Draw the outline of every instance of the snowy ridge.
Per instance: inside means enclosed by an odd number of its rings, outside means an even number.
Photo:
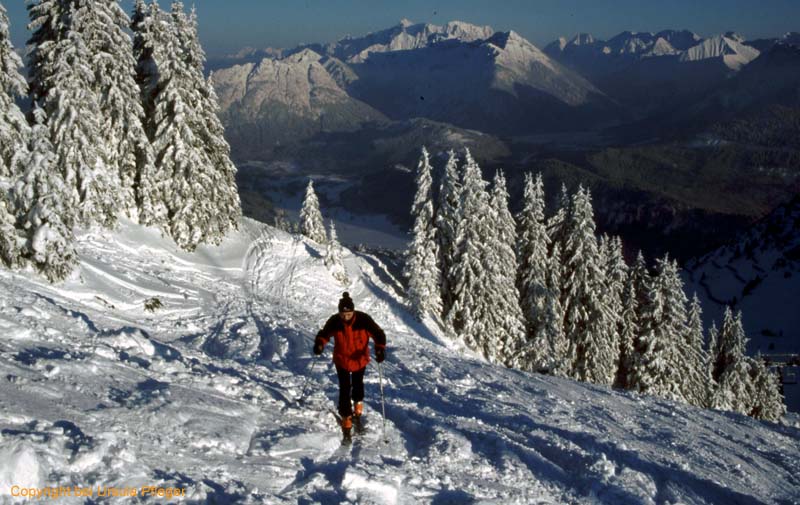
[[[550,56],[573,64],[586,65],[588,60],[599,60],[610,57],[623,57],[635,60],[655,57],[678,56],[681,62],[692,62],[717,59],[721,59],[728,68],[737,71],[760,55],[759,50],[746,44],[742,36],[732,32],[705,39],[694,33],[687,30],[665,30],[657,33],[625,31],[606,41],[594,39],[590,34],[577,34],[569,43],[562,37],[547,46],[545,52]]]
[[[708,411],[579,383],[491,366],[442,340],[434,323],[415,323],[402,303],[402,288],[374,257],[345,252],[344,262],[357,308],[369,312],[387,332],[390,347],[384,369],[388,444],[383,444],[377,372],[373,363],[367,373],[367,434],[347,452],[338,448],[339,431],[326,411],[337,393],[329,349],[310,374],[312,336],[334,308],[342,289],[324,266],[321,246],[247,220],[218,247],[200,246],[195,254],[184,253],[155,231],[124,222],[116,233],[84,233],[79,236],[80,272],[60,286],[50,286],[35,276],[0,270],[0,380],[4,382],[0,406],[0,501],[9,501],[10,483],[34,488],[48,485],[125,486],[159,485],[185,489],[187,502],[286,503],[336,502],[409,504],[450,502],[547,503],[687,503],[793,503],[800,495],[796,469],[800,461],[800,428],[759,422],[739,415]],[[311,394],[303,409],[293,405],[307,381],[310,375]],[[144,302],[156,296],[164,306],[152,313],[144,311]],[[82,498],[64,498],[57,503],[84,503]]]
[[[330,106],[339,104],[351,106],[360,110],[363,121],[381,117],[380,113],[353,99],[340,87],[336,79],[329,73],[322,56],[310,49],[305,49],[281,59],[263,58],[259,64],[250,63],[216,71],[214,75],[215,86],[219,95],[221,108],[224,112],[235,105],[238,112],[238,120],[251,121],[258,117],[262,111],[271,106],[283,106],[299,116],[317,119]]]
[[[734,70],[739,70],[744,66],[759,56],[759,50],[743,44],[740,37],[730,37],[726,35],[710,38],[684,52],[681,56],[681,61],[697,61],[718,58],[722,58],[726,66]]]

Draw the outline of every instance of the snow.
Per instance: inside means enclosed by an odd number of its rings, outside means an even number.
[[[506,504],[651,503],[655,504],[792,503],[800,502],[800,425],[794,416],[779,425],[567,380],[524,373],[485,363],[446,341],[434,322],[417,323],[406,308],[399,285],[374,257],[344,251],[343,259],[356,307],[371,314],[389,336],[388,358],[383,364],[386,418],[384,443],[378,372],[373,362],[366,373],[366,432],[349,448],[339,447],[340,433],[329,413],[338,390],[329,354],[316,361],[310,354],[314,334],[334,309],[343,289],[323,264],[324,249],[308,241],[246,219],[220,246],[200,246],[195,253],[183,252],[156,231],[122,220],[117,231],[77,234],[80,270],[63,284],[52,286],[31,273],[0,270],[0,324],[4,338],[0,344],[0,502],[26,502],[23,497],[12,497],[9,484],[36,491],[52,486],[103,487],[142,490],[142,486],[184,489],[186,503],[501,503]],[[152,313],[144,309],[144,300],[157,296],[164,306]],[[134,498],[143,503],[163,503],[166,498],[151,495]],[[57,503],[84,503],[86,499],[67,495]],[[302,407],[295,402],[307,385],[309,393]]]
[[[680,61],[698,61],[713,58],[722,58],[725,65],[731,69],[737,71],[759,56],[759,51],[752,47],[745,45],[734,38],[730,38],[727,36],[717,36],[705,40],[701,43],[689,49],[681,54]]]

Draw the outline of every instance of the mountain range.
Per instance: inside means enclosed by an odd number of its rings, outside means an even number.
[[[790,137],[800,106],[800,34],[790,33],[778,38],[749,41],[732,31],[708,38],[686,30],[624,32],[604,42],[587,33],[555,41],[541,50],[514,31],[496,32],[490,27],[455,21],[444,25],[416,24],[404,20],[389,29],[325,44],[309,44],[290,49],[245,50],[210,66],[235,160],[297,167],[296,173],[348,179],[354,186],[340,193],[344,197],[328,203],[353,211],[385,214],[402,227],[407,227],[411,195],[398,193],[394,188],[412,188],[412,168],[424,143],[436,155],[468,146],[490,175],[495,168],[507,170],[512,196],[520,194],[521,171],[546,171],[555,182],[591,184],[598,200],[598,220],[609,231],[630,236],[631,246],[659,254],[674,248],[682,259],[707,251],[728,240],[800,189],[799,151],[794,147],[776,149],[775,140]],[[240,187],[271,176],[261,169],[241,174]],[[677,245],[664,244],[664,235],[682,237]],[[709,184],[701,192],[693,189],[693,180]]]

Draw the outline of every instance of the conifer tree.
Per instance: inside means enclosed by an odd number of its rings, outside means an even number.
[[[203,84],[198,82],[197,66],[188,62],[186,45],[196,37],[196,32],[175,20],[183,16],[181,4],[174,5],[172,15],[166,16],[154,1],[145,12],[142,2],[137,2],[132,20],[134,34],[134,53],[137,57],[137,77],[143,96],[144,109],[147,114],[146,130],[153,146],[155,161],[153,171],[140,174],[141,191],[140,202],[144,223],[163,225],[180,247],[191,251],[200,243],[218,244],[230,228],[235,227],[241,213],[233,179],[235,172],[225,150],[228,145],[214,135],[221,132],[221,125],[208,119],[216,111],[214,99],[203,95]]]
[[[707,367],[708,358],[704,349],[704,340],[702,322],[702,310],[696,293],[692,299],[689,309],[684,345],[684,359],[685,373],[683,379],[683,391],[685,399],[692,405],[703,407],[708,407],[708,402],[712,388],[712,380]]]
[[[615,380],[614,387],[625,389],[630,389],[629,379],[633,370],[634,348],[635,343],[640,330],[638,313],[639,303],[637,298],[636,283],[636,275],[633,270],[630,270],[627,277],[622,295],[622,312],[620,316],[620,349],[619,364]]]
[[[712,322],[711,328],[709,329],[707,341],[707,345],[705,354],[706,360],[705,364],[706,368],[705,374],[708,379],[707,396],[705,405],[709,408],[713,408],[714,403],[714,399],[717,393],[718,386],[717,379],[714,375],[716,365],[716,361],[719,354],[719,343],[718,339],[719,333],[715,322]]]
[[[623,329],[622,315],[623,311],[623,296],[628,276],[628,268],[624,259],[622,242],[620,238],[603,235],[600,244],[599,250],[605,278],[605,294],[604,299],[609,319],[608,323],[616,334],[620,335]]]
[[[572,211],[572,201],[567,190],[566,185],[562,183],[559,198],[559,205],[556,211],[547,222],[547,228],[550,240],[551,252],[553,245],[558,244],[562,254],[567,250],[567,239],[569,235],[569,229]]]
[[[300,214],[300,222],[302,234],[314,241],[323,245],[326,241],[325,230],[322,215],[320,210],[319,201],[313,187],[313,180],[309,180],[307,187]]]
[[[27,83],[18,70],[22,67],[22,61],[15,51],[10,41],[8,16],[4,7],[0,4],[0,177],[18,177],[24,168],[15,163],[15,155],[25,149],[30,129],[24,115],[16,104],[15,99],[26,94]],[[9,207],[6,212],[13,212]]]
[[[504,351],[502,359],[506,365],[516,367],[523,365],[523,351],[527,344],[524,319],[519,302],[519,292],[516,286],[516,280],[518,265],[515,249],[517,238],[516,223],[508,207],[509,196],[505,177],[499,170],[495,177],[490,198],[491,216],[494,222],[490,227],[491,235],[486,238],[486,248],[489,258],[486,264],[495,309],[489,313],[489,322],[494,328],[495,338]]]
[[[350,283],[343,263],[342,252],[342,248],[338,240],[334,222],[330,220],[329,236],[326,242],[326,252],[324,262],[334,278],[346,286]]]
[[[77,263],[77,255],[74,249],[74,237],[72,229],[65,221],[67,200],[65,196],[66,190],[63,179],[55,169],[56,158],[49,138],[50,132],[46,125],[45,112],[36,106],[32,112],[34,118],[29,147],[25,152],[26,157],[24,164],[27,168],[12,190],[13,205],[19,216],[16,229],[25,231],[26,240],[21,252],[24,258],[31,261],[36,268],[52,282],[63,280],[71,273]]]
[[[115,176],[120,180],[120,190],[117,197],[120,206],[134,211],[136,204],[137,181],[141,172],[152,170],[153,152],[144,129],[144,113],[140,99],[140,91],[135,79],[135,63],[132,50],[132,42],[127,30],[130,20],[116,0],[79,0],[75,15],[80,17],[81,23],[77,27],[91,55],[90,65],[93,75],[93,92],[97,97],[100,116],[99,136],[94,141],[106,147],[104,163],[108,169],[116,172]]]
[[[657,261],[658,275],[652,279],[647,305],[643,308],[641,318],[641,332],[635,343],[632,372],[629,379],[631,388],[637,391],[679,401],[686,401],[682,386],[683,366],[683,349],[682,344],[686,331],[686,297],[682,289],[676,263],[666,257]]]
[[[218,98],[213,87],[213,73],[207,80],[203,74],[205,54],[199,41],[196,12],[193,6],[190,15],[186,15],[182,2],[174,1],[171,8],[171,16],[181,50],[182,61],[187,70],[189,91],[199,102],[191,104],[196,112],[198,122],[194,127],[204,147],[211,164],[206,170],[213,183],[211,190],[211,197],[215,207],[214,228],[212,232],[216,237],[215,241],[221,240],[229,230],[238,228],[238,224],[241,217],[241,206],[235,179],[236,168],[230,158],[230,147],[224,137],[224,130],[219,115],[220,110]]]
[[[176,39],[170,35],[170,27],[164,14],[155,1],[148,7],[143,0],[136,0],[131,21],[131,30],[133,34],[133,55],[136,62],[135,78],[138,85],[144,114],[144,127],[146,135],[151,142],[155,140],[157,131],[156,98],[160,94],[159,83],[165,85],[169,82],[166,77],[161,79],[159,72],[159,64],[162,71],[168,71],[167,58],[169,54],[175,55],[175,50],[169,50],[171,44],[175,45]],[[143,164],[139,173],[136,186],[136,198],[139,209],[139,219],[142,224],[168,229],[169,225],[167,202],[170,197],[172,172],[168,170],[168,164],[155,162],[155,153],[150,145],[154,162]],[[169,89],[174,93],[174,86]]]
[[[120,181],[118,172],[110,170],[107,165],[109,147],[100,142],[102,125],[101,119],[100,98],[95,91],[96,78],[92,67],[94,56],[85,35],[93,26],[88,1],[40,0],[28,5],[31,22],[30,27],[34,32],[29,42],[31,90],[34,101],[42,107],[47,115],[51,142],[55,156],[55,168],[61,175],[68,190],[64,220],[68,226],[77,223],[88,225],[97,223],[109,227],[116,223],[120,192]]]
[[[441,296],[441,274],[437,262],[439,254],[436,234],[434,210],[432,199],[432,184],[431,167],[427,150],[423,146],[422,154],[417,167],[416,184],[417,188],[411,211],[414,220],[413,238],[406,253],[406,265],[403,273],[409,280],[408,294],[414,314],[420,321],[426,315],[440,316],[442,311]]]
[[[529,364],[527,368],[533,370],[543,370],[555,375],[566,376],[569,371],[570,363],[568,359],[569,344],[564,332],[564,311],[560,301],[561,296],[562,266],[561,252],[559,245],[555,244],[548,259],[547,268],[547,285],[545,309],[546,318],[544,322],[544,332],[530,343],[532,359],[527,360]]]
[[[571,361],[568,375],[579,380],[601,384],[612,384],[617,370],[619,353],[617,336],[602,295],[605,284],[605,274],[600,262],[590,193],[581,187],[573,198],[569,222],[569,229],[563,258],[564,268],[563,293],[565,297],[564,309],[565,315],[564,331],[570,343],[568,357]]]
[[[750,374],[750,364],[745,354],[747,339],[743,328],[740,312],[734,317],[732,312],[728,306],[725,313],[723,323],[719,337],[719,352],[715,361],[713,375],[718,384],[717,391],[713,401],[713,408],[724,410],[730,410],[749,415],[753,403],[754,387]]]
[[[457,227],[460,217],[460,197],[462,185],[458,167],[458,160],[455,152],[451,150],[448,154],[448,158],[441,181],[435,220],[439,254],[438,263],[442,278],[441,286],[442,316],[448,314],[452,305],[453,297],[453,279],[456,253]]]
[[[545,205],[543,184],[541,173],[534,179],[531,174],[526,174],[525,179],[523,209],[518,217],[519,225],[519,233],[517,248],[519,260],[518,287],[520,294],[520,303],[525,319],[528,338],[534,342],[532,348],[543,349],[542,345],[536,345],[535,342],[542,342],[547,340],[548,305],[551,294],[548,288],[549,259],[548,255],[550,239],[548,235],[545,220]],[[539,368],[536,364],[533,368]]]
[[[446,323],[451,333],[464,342],[469,348],[482,354],[490,362],[499,363],[509,354],[495,338],[495,329],[490,324],[490,314],[496,301],[490,287],[491,282],[488,278],[486,266],[490,258],[487,248],[487,238],[492,236],[491,227],[494,223],[488,194],[486,190],[487,182],[482,178],[480,169],[467,149],[465,157],[464,175],[460,201],[460,218],[456,230],[457,241],[455,245],[456,254],[453,264],[452,290],[453,304],[446,318]]]
[[[750,360],[751,368],[750,373],[754,391],[751,407],[749,414],[757,419],[778,422],[786,413],[786,406],[782,395],[780,391],[779,378],[777,374],[770,371],[762,357],[760,357],[754,360]]]

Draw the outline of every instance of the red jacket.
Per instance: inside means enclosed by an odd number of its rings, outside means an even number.
[[[353,317],[346,323],[339,314],[335,314],[329,318],[322,330],[318,333],[315,339],[315,345],[320,344],[324,347],[330,339],[334,338],[333,362],[339,367],[351,372],[356,372],[366,367],[370,360],[368,341],[371,336],[376,349],[386,347],[386,337],[383,331],[372,319],[368,314],[356,310]]]

